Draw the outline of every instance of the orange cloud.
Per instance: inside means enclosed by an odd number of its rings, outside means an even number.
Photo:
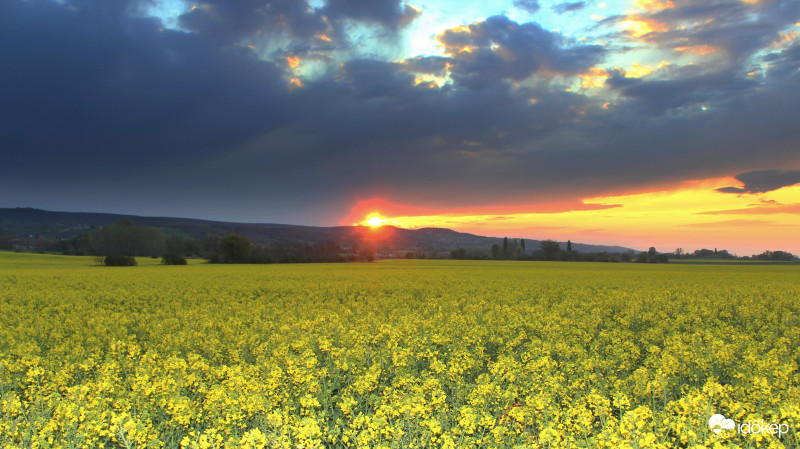
[[[792,31],[787,33],[779,33],[779,37],[771,43],[771,48],[778,48],[790,44],[798,38],[798,31]]]
[[[632,37],[639,38],[655,32],[664,32],[669,31],[669,26],[652,18],[636,15],[628,15],[626,19],[620,22],[620,26],[622,30]]]
[[[711,46],[703,44],[704,45],[682,46],[673,48],[678,52],[693,54],[702,55],[706,55],[718,52],[722,50],[718,47]]]
[[[599,88],[604,86],[605,82],[610,76],[607,70],[599,67],[593,67],[587,72],[579,75],[581,82],[581,88],[587,89],[590,88]]]
[[[744,208],[712,211],[702,212],[699,214],[708,215],[761,215],[784,214],[789,214],[800,215],[800,203],[792,204],[773,204],[767,203]]]
[[[644,10],[647,12],[655,12],[660,11],[666,9],[674,8],[675,6],[674,2],[670,0],[634,0],[634,5],[639,8]]]

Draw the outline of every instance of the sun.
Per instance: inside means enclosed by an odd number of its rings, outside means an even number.
[[[371,227],[379,227],[384,225],[387,224],[387,220],[383,218],[376,214],[374,214],[370,216],[363,222],[367,225]]]

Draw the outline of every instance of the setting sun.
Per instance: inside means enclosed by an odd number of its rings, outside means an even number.
[[[369,226],[374,227],[379,227],[385,225],[387,222],[387,220],[377,215],[373,215],[366,219],[364,223]]]

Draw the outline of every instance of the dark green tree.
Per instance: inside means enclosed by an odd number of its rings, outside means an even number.
[[[500,246],[496,244],[493,244],[491,248],[491,254],[493,259],[500,259],[502,256],[502,250]]]
[[[162,264],[167,265],[187,265],[187,261],[182,255],[174,254],[166,254],[162,256]]]
[[[459,248],[451,251],[451,258],[456,259],[465,259],[467,254],[466,249],[464,248]]]
[[[163,234],[159,229],[143,226],[137,226],[129,219],[123,219],[111,225],[105,226],[89,234],[89,239],[94,254],[104,256],[112,255],[131,256],[157,256],[163,253],[165,239]]]
[[[546,260],[550,260],[551,261],[555,260],[559,260],[561,255],[561,251],[559,243],[553,240],[548,240],[540,241],[540,246]]]
[[[137,266],[137,261],[133,256],[115,255],[109,255],[103,258],[103,264],[106,266]]]
[[[220,261],[223,263],[242,263],[247,262],[247,258],[252,249],[252,244],[248,238],[239,234],[229,234],[222,238],[219,244],[220,256]]]

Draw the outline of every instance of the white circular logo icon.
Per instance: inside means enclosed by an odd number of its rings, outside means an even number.
[[[714,414],[709,420],[709,425],[711,429],[714,433],[719,434],[723,430],[727,430],[734,429],[735,425],[734,421],[730,419],[726,419],[723,415],[719,414]]]

